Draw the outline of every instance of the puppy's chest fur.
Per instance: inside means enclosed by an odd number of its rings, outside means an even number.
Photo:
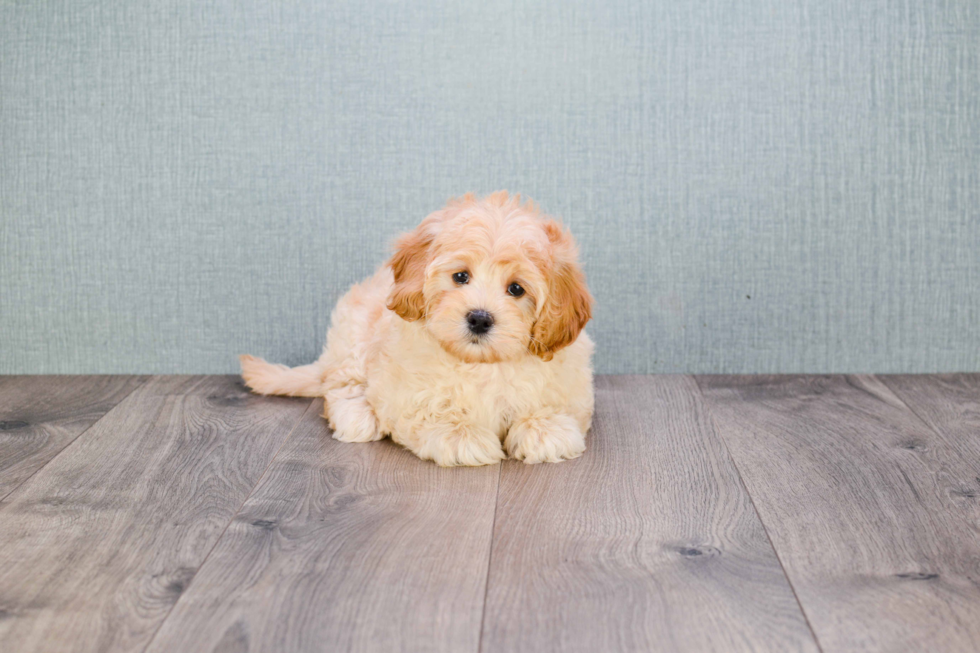
[[[565,356],[559,357],[547,364],[533,357],[508,362],[492,363],[464,363],[446,353],[414,324],[404,323],[396,326],[397,337],[388,342],[378,364],[368,368],[367,398],[377,414],[382,432],[393,434],[427,423],[449,422],[469,424],[490,430],[502,438],[515,419],[532,413],[542,404],[564,404],[555,376],[563,366]]]

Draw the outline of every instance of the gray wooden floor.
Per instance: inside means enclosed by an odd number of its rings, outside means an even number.
[[[552,465],[441,469],[389,443],[343,444],[330,439],[318,401],[249,395],[235,377],[0,377],[0,651],[23,651],[819,651],[980,651],[980,375],[944,376],[598,377],[597,412],[588,452],[578,460]]]

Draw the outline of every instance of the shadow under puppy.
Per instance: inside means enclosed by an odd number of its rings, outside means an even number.
[[[255,393],[325,398],[325,413],[336,439],[347,442],[369,442],[388,436],[420,457],[444,466],[493,464],[509,455],[527,463],[556,462],[582,455],[593,412],[592,342],[582,330],[590,318],[592,302],[571,235],[556,221],[540,214],[531,202],[524,203],[502,191],[480,199],[469,194],[426,217],[415,231],[402,236],[390,261],[370,278],[352,287],[336,306],[324,351],[315,363],[294,368],[271,364],[251,356],[241,356],[242,377]]]

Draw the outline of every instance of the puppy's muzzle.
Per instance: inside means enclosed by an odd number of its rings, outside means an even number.
[[[488,312],[484,310],[475,310],[470,312],[466,315],[466,319],[469,330],[472,334],[477,336],[486,334],[492,327],[494,323],[493,316]]]

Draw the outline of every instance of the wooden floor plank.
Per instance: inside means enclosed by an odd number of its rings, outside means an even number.
[[[580,459],[555,465],[527,466],[508,461],[502,469],[483,634],[483,651],[815,651],[816,646],[764,530],[720,440],[713,431],[692,378],[683,376],[618,377],[597,378],[597,409],[588,452]]]
[[[331,440],[325,421],[312,410],[304,419],[231,525],[152,643],[149,651],[477,651],[499,467],[441,469],[386,441],[351,445]]]
[[[980,461],[955,450],[912,413],[900,399],[875,377],[789,377],[702,377],[698,379],[716,423],[754,501],[821,646],[828,651],[976,651],[980,635],[980,532],[974,506],[955,493],[974,484]]]
[[[966,459],[975,462],[980,461],[980,374],[945,374],[941,375],[890,375],[878,377],[915,413],[943,438],[946,443]],[[964,500],[964,506],[974,506],[976,511],[972,513],[976,523],[980,525],[980,465],[976,465],[977,477],[962,487],[950,489],[952,495]]]
[[[0,640],[9,651],[139,651],[146,645],[311,401],[254,396],[232,377],[155,377],[140,387],[10,495],[0,507]]]
[[[139,376],[2,376],[0,380],[0,500],[33,474],[89,427],[147,379]]]

